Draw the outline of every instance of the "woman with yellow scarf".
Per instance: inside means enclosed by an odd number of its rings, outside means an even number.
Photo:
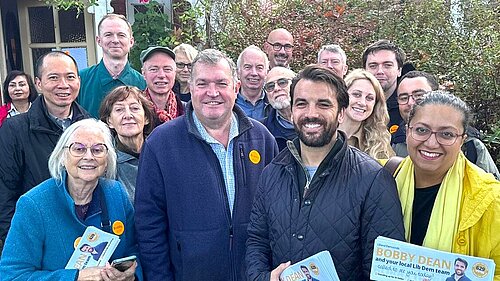
[[[395,176],[402,205],[407,242],[444,251],[492,259],[496,262],[495,281],[500,280],[500,182],[495,179],[493,175],[485,172],[467,160],[461,151],[461,147],[466,137],[465,130],[471,118],[470,110],[462,100],[451,94],[440,91],[432,91],[418,104],[414,106],[409,116],[407,131],[407,143],[409,156],[404,159],[395,171]]]

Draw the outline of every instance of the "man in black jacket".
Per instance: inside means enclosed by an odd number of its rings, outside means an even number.
[[[27,191],[50,177],[48,169],[48,159],[64,129],[76,121],[89,117],[88,113],[75,102],[80,88],[80,81],[76,61],[69,55],[60,51],[52,51],[39,58],[37,62],[35,82],[38,90],[41,94],[33,103],[28,112],[8,119],[0,129],[0,154],[2,158],[0,162],[0,240],[4,241],[8,231],[18,198]]]
[[[332,70],[316,65],[312,65],[305,68],[293,81],[291,87],[292,109],[292,119],[299,138],[290,143],[263,171],[253,206],[248,233],[246,261],[249,280],[278,280],[280,274],[290,263],[295,263],[323,250],[328,250],[333,258],[340,280],[369,280],[374,239],[379,235],[401,240],[405,239],[401,208],[394,180],[376,161],[358,150],[347,145],[346,136],[343,132],[337,131],[338,119],[343,117],[344,110],[348,105],[348,94],[345,84]]]

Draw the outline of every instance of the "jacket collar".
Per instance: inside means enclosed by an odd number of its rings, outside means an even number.
[[[36,98],[31,107],[29,111],[27,112],[28,116],[29,127],[34,130],[40,131],[44,131],[48,133],[58,134],[62,133],[62,128],[57,125],[50,117],[45,103],[44,97],[41,95]],[[72,105],[72,123],[90,117],[89,113],[88,113],[75,102],[73,102]]]
[[[238,106],[233,106],[233,112],[235,113],[238,120],[238,127],[239,135],[241,135],[248,130],[254,127],[251,121],[245,114]],[[186,105],[185,114],[184,116],[187,123],[188,131],[191,134],[195,135],[198,139],[203,139],[201,135],[198,131],[194,122],[192,114],[194,110],[191,100]]]

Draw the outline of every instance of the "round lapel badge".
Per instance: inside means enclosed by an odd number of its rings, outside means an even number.
[[[260,153],[256,150],[251,150],[249,154],[249,160],[254,164],[259,164],[261,160],[261,158]]]
[[[112,230],[114,234],[118,235],[122,235],[124,231],[124,223],[118,220],[114,222],[113,222],[112,226]]]

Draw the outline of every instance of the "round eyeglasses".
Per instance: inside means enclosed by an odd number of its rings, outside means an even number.
[[[101,158],[107,155],[108,151],[107,147],[104,143],[100,143],[94,144],[90,146],[86,146],[86,145],[78,142],[74,142],[69,145],[70,146],[66,146],[63,148],[68,148],[69,151],[72,156],[76,157],[80,157],[84,156],[87,152],[87,149],[90,149],[91,154],[95,157],[97,158]]]
[[[290,79],[282,78],[278,79],[278,80],[271,82],[265,84],[264,88],[266,92],[271,92],[275,90],[275,86],[276,84],[282,89],[288,86]]]
[[[428,140],[432,134],[434,134],[438,143],[445,146],[449,146],[453,145],[456,141],[458,137],[462,137],[465,136],[465,131],[463,134],[459,134],[449,131],[433,131],[428,128],[420,126],[417,127],[413,126],[408,127],[411,136],[414,140],[424,142]]]

